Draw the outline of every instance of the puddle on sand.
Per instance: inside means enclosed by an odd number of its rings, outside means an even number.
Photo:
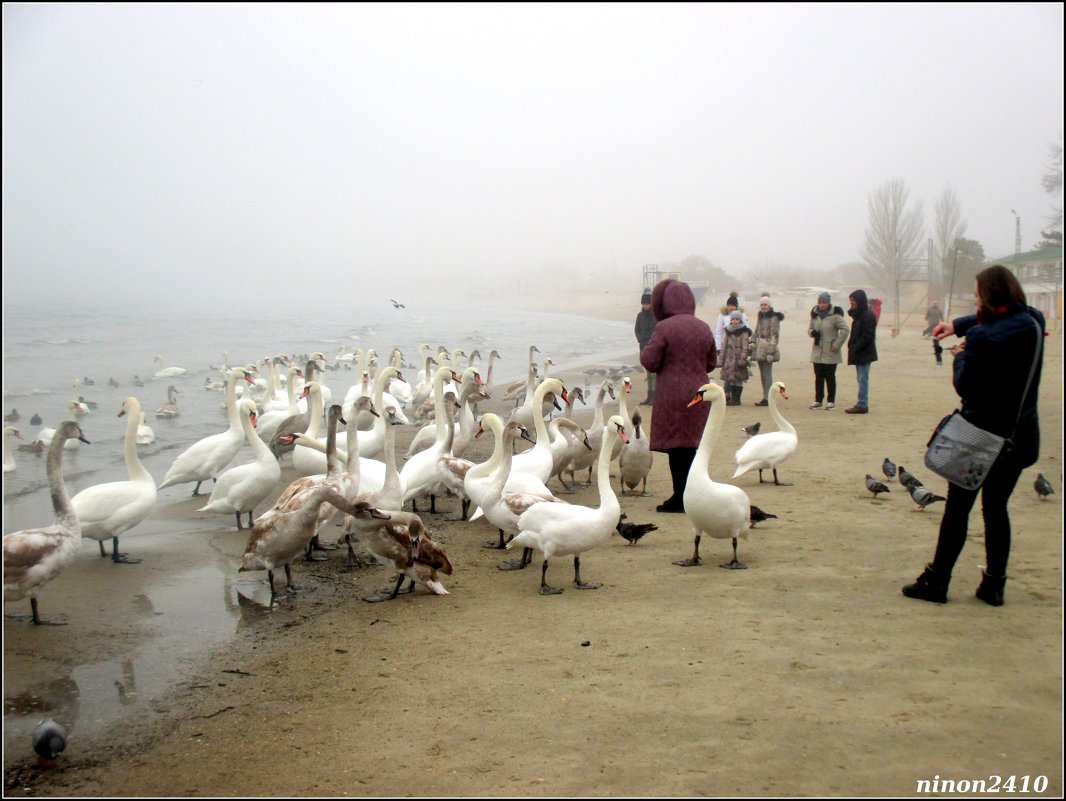
[[[210,653],[231,638],[238,627],[267,612],[261,605],[238,594],[238,584],[244,593],[260,593],[252,580],[239,580],[225,560],[218,559],[183,573],[166,574],[166,580],[149,584],[141,593],[125,598],[149,633],[117,661],[92,661],[93,654],[62,653],[62,659],[43,659],[33,653],[32,637],[22,638],[19,653],[8,654],[13,627],[32,625],[22,621],[5,621],[4,737],[4,768],[32,759],[31,732],[43,718],[52,718],[66,727],[69,736],[67,753],[76,753],[79,737],[85,743],[120,722],[155,713],[152,707],[174,686],[187,679]],[[38,627],[34,634],[62,636],[65,628]],[[61,601],[52,593],[43,609],[62,610]],[[10,604],[7,612],[21,612],[17,604]],[[89,570],[98,567],[89,561]]]

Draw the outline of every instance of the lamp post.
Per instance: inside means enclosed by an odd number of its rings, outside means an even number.
[[[1016,224],[1015,229],[1015,254],[1020,253],[1021,245],[1020,219],[1015,210],[1011,209],[1011,212],[1015,217]]]

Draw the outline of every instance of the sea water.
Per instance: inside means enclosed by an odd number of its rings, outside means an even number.
[[[116,418],[124,398],[133,394],[140,402],[156,438],[153,444],[138,446],[138,455],[158,484],[176,457],[197,440],[228,428],[223,392],[204,389],[208,379],[221,384],[224,359],[233,367],[282,354],[298,356],[320,350],[327,358],[327,370],[321,377],[338,403],[360,376],[351,362],[335,359],[343,352],[375,348],[383,365],[397,346],[403,353],[405,379],[416,385],[424,369],[418,346],[428,344],[434,356],[439,346],[482,354],[476,364],[485,376],[490,351],[498,350],[492,377],[496,386],[526,377],[531,345],[539,367],[547,356],[556,363],[551,372],[575,383],[585,378],[566,369],[596,363],[619,364],[620,355],[636,353],[632,324],[563,314],[497,308],[490,304],[440,304],[429,308],[347,305],[342,309],[244,306],[220,312],[170,310],[162,300],[152,308],[48,309],[5,306],[3,312],[3,414],[17,408],[22,419],[12,423],[26,442],[33,442],[42,428],[54,428],[73,415],[67,403],[80,397],[96,406],[78,421],[91,444],[63,452],[63,472],[70,495],[97,483],[127,479],[122,452],[127,419]],[[51,520],[44,456],[18,451],[12,440],[17,469],[4,475],[4,532]],[[167,402],[167,388],[177,388],[180,417],[155,418],[155,410]],[[166,365],[186,368],[183,376],[154,378],[159,354]],[[252,460],[250,446],[244,445],[232,465]],[[39,426],[29,422],[35,413],[43,419]]]

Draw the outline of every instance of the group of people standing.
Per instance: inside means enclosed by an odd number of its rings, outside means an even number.
[[[1006,506],[1023,469],[1037,462],[1039,443],[1037,404],[1045,324],[1041,312],[1029,306],[1017,278],[1003,265],[993,265],[977,275],[975,290],[976,314],[943,322],[938,308],[929,315],[930,333],[937,341],[955,334],[965,340],[950,349],[955,356],[954,385],[961,399],[963,417],[974,424],[1010,440],[979,490],[950,485],[934,559],[914,582],[903,587],[904,596],[945,604],[953,568],[966,540],[968,518],[978,494],[982,494],[987,564],[975,597],[993,606],[1002,606],[1011,530]],[[735,293],[730,293],[714,331],[695,315],[696,301],[688,283],[668,278],[643,294],[635,331],[641,349],[639,358],[649,377],[648,403],[653,405],[650,447],[668,455],[673,493],[655,510],[681,514],[687,477],[710,411],[707,403],[688,407],[694,389],[706,383],[710,371],[720,366],[728,405],[738,405],[752,362],[758,363],[763,393],[756,405],[767,406],[773,363],[780,360],[778,342],[783,314],[774,310],[767,295],[760,298],[754,329],[741,308]],[[847,414],[866,414],[869,410],[869,378],[872,362],[877,361],[876,336],[878,312],[861,289],[850,293],[849,326],[843,308],[833,305],[830,293],[821,292],[808,322],[816,398],[810,409],[835,409],[837,367],[843,360],[843,346],[847,342],[848,364],[856,367],[858,398]],[[1010,380],[1003,380],[1003,370],[1011,371]]]

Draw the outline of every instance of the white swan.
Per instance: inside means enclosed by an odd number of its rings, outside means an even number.
[[[457,402],[460,408],[458,421],[454,423],[455,437],[452,448],[453,455],[462,458],[476,430],[473,407],[479,399],[487,399],[488,395],[483,391],[484,385],[477,368],[469,367],[463,373],[460,383],[460,394]],[[406,452],[407,458],[429,446],[436,438],[438,421],[434,420],[421,427],[411,441]]]
[[[638,409],[632,414],[632,432],[629,444],[623,451],[619,458],[620,478],[622,486],[621,495],[627,495],[626,487],[636,495],[636,486],[642,482],[641,497],[647,496],[646,484],[653,462],[653,455],[650,449],[648,438],[641,425],[642,418]]]
[[[404,484],[404,502],[412,501],[412,511],[417,511],[414,507],[416,497],[426,494],[435,495],[441,483],[436,470],[436,461],[443,451],[445,443],[446,431],[444,426],[439,426],[437,432],[436,442],[427,449],[415,454],[406,462],[401,470],[401,477]],[[444,410],[444,380],[450,377],[456,378],[451,367],[443,366],[436,370],[433,380],[433,392],[435,408],[435,419],[439,421],[447,420]],[[431,499],[431,507],[435,503]]]
[[[57,429],[50,427],[39,429],[36,439],[42,442],[45,446],[49,446],[57,432]],[[68,450],[74,450],[80,447],[81,442],[86,441],[78,437],[71,437],[66,440],[63,447]]]
[[[499,529],[499,544],[492,542],[486,543],[486,547],[505,548],[507,536],[513,537],[518,531],[518,520],[523,513],[537,503],[567,503],[555,497],[545,486],[542,490],[508,489],[507,483],[511,473],[514,443],[518,437],[528,438],[528,432],[519,422],[511,420],[498,431],[496,447],[501,456],[500,466],[492,475],[485,490],[478,498],[478,504],[486,519]],[[525,558],[516,562],[505,563],[501,569],[520,569],[526,566]]]
[[[547,425],[551,439],[551,447],[553,458],[553,464],[551,476],[557,478],[566,491],[573,493],[575,489],[564,480],[562,475],[568,468],[580,450],[586,449],[591,450],[591,444],[583,427],[572,419],[564,417],[553,420]]]
[[[227,377],[226,398],[229,426],[226,431],[202,439],[192,445],[175,459],[158,489],[162,489],[182,483],[197,482],[191,495],[198,496],[201,483],[208,479],[214,479],[233,459],[244,443],[245,439],[239,415],[236,408],[235,387],[238,378],[243,377],[248,383],[252,383],[251,375],[242,368],[233,368]]]
[[[733,479],[753,469],[758,469],[760,483],[769,483],[763,481],[762,474],[763,469],[772,469],[775,485],[791,486],[778,480],[777,467],[794,453],[798,444],[798,437],[794,427],[785,420],[778,408],[778,397],[788,398],[785,386],[780,380],[772,385],[768,397],[770,414],[778,425],[779,431],[759,434],[750,438],[736,452],[735,457],[737,466]]]
[[[156,410],[154,415],[158,418],[171,418],[180,416],[180,410],[177,404],[177,399],[178,389],[173,385],[169,385],[167,389],[167,402]]]
[[[139,423],[137,429],[136,440],[136,444],[141,445],[148,445],[154,443],[155,439],[155,434],[152,428],[146,424],[146,413],[142,411],[140,415]]]
[[[81,527],[66,490],[62,474],[61,458],[67,439],[74,438],[89,444],[75,421],[64,421],[54,435],[48,452],[46,468],[55,519],[50,526],[11,532],[3,536],[3,562],[4,602],[15,601],[30,596],[33,624],[65,624],[39,618],[37,593],[42,586],[53,579],[76,557],[81,545]]]
[[[180,376],[187,374],[186,368],[174,366],[166,367],[162,356],[157,354],[154,360],[160,367],[154,374],[154,378],[160,378]]]
[[[543,558],[540,594],[545,595],[559,594],[563,590],[546,585],[546,573],[549,559],[556,555],[574,555],[574,586],[578,589],[598,589],[602,584],[583,582],[580,577],[580,554],[607,542],[616,531],[620,518],[620,505],[609,480],[610,452],[614,444],[613,432],[624,444],[628,439],[623,418],[615,414],[606,422],[598,461],[597,476],[600,503],[597,508],[575,505],[541,503],[533,506],[518,519],[519,533],[506,545],[510,549],[520,545],[541,551]]]
[[[592,422],[585,432],[591,449],[578,450],[567,470],[570,474],[571,483],[576,484],[575,472],[588,469],[588,476],[586,481],[581,484],[589,487],[592,482],[592,469],[598,456],[605,418],[604,413],[604,403],[606,394],[610,394],[612,400],[615,399],[614,387],[612,379],[605,379],[601,384],[598,391],[594,407],[594,416]]]
[[[5,426],[3,429],[3,472],[6,473],[14,471],[16,466],[10,442],[10,437],[14,437],[18,439],[23,439],[18,429],[12,426]]]
[[[513,472],[530,474],[545,482],[550,478],[554,462],[551,449],[551,438],[544,418],[540,415],[533,415],[533,423],[536,433],[536,443],[533,448],[516,455],[511,468]],[[550,392],[566,400],[566,391],[561,381],[555,378],[549,378],[542,381],[532,395],[534,408],[540,408],[545,396]]]
[[[733,560],[720,566],[735,569],[742,569],[746,567],[737,560],[737,538],[747,538],[750,522],[751,501],[743,490],[733,485],[714,482],[709,475],[711,453],[720,433],[725,414],[725,391],[717,384],[709,383],[701,386],[695,398],[687,405],[692,406],[702,402],[711,402],[711,407],[697,451],[689,471],[683,498],[685,513],[694,528],[694,553],[692,558],[678,561],[673,564],[686,567],[700,564],[699,547],[702,533],[720,539],[733,538]]]
[[[155,507],[157,495],[155,482],[137,456],[136,439],[141,412],[140,402],[131,395],[124,400],[118,416],[128,416],[125,435],[124,458],[129,480],[104,483],[89,487],[76,494],[70,501],[80,521],[83,536],[98,540],[101,558],[105,556],[104,540],[112,539],[112,559],[114,563],[136,564],[142,560],[132,559],[119,552],[119,536],[139,524],[149,516]]]
[[[266,411],[257,417],[257,432],[259,436],[265,443],[269,443],[283,421],[290,417],[299,415],[295,384],[295,378],[304,376],[302,371],[294,365],[288,368],[287,373],[288,379],[285,383],[285,391],[287,398],[287,405],[283,408],[277,408]]]
[[[277,460],[256,431],[257,416],[255,403],[250,399],[244,399],[237,405],[245,438],[251,447],[255,461],[230,468],[218,476],[207,503],[197,511],[232,513],[236,514],[238,530],[242,529],[241,513],[248,513],[248,528],[253,526],[252,517],[255,506],[264,500],[274,489],[281,476],[281,470]]]

